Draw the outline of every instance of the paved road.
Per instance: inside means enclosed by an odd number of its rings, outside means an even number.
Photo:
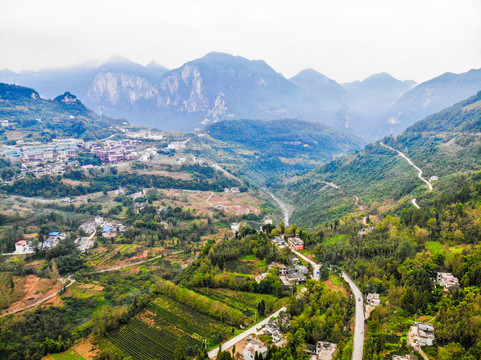
[[[355,325],[353,339],[354,337],[353,351],[351,359],[354,360],[362,360],[364,343],[364,310],[363,295],[355,283],[346,273],[342,271],[342,276],[348,283],[354,295],[356,301],[355,316]],[[321,264],[317,264],[312,260],[297,251],[292,250],[296,255],[313,266],[313,271],[314,279],[320,280],[320,274],[318,274]],[[276,201],[280,205],[282,209],[287,207],[281,200],[276,198],[266,189],[265,189]]]
[[[58,295],[58,293],[63,290],[56,291],[58,292],[53,293],[46,297],[36,302],[35,303],[24,307],[8,313],[0,315],[0,317],[2,317],[20,312],[30,308],[35,307],[42,303],[43,303],[52,298]],[[61,278],[60,280],[65,283],[68,279],[70,282],[65,288],[69,287],[75,283],[75,280],[71,278],[71,275],[66,278]]]
[[[282,307],[282,308],[262,321],[240,334],[224,343],[221,347],[222,350],[227,349],[231,347],[238,342],[250,335],[258,332],[263,326],[267,324],[272,317],[277,317],[282,311],[286,311],[286,307]],[[212,350],[208,353],[209,358],[213,358],[217,356],[219,350],[218,346],[216,349]]]
[[[428,186],[430,191],[434,190],[432,185],[429,181],[422,177],[422,175],[423,171],[417,166],[413,163],[411,159],[410,159],[404,154],[400,151],[395,149],[390,146],[383,144],[385,143],[380,142],[381,145],[396,152],[401,156],[407,160],[409,164],[413,166],[418,172],[418,178],[425,182]]]
[[[364,313],[364,308],[363,297],[362,293],[353,280],[344,272],[342,272],[342,276],[349,285],[354,295],[356,304],[355,319],[354,340],[353,347],[352,360],[362,360],[363,356],[364,338],[364,322],[365,318]]]
[[[355,320],[354,339],[353,351],[352,356],[352,360],[362,360],[363,355],[364,335],[364,310],[363,297],[362,293],[353,280],[344,272],[342,272],[342,276],[350,286],[355,298],[356,304]],[[309,263],[313,266],[314,270],[314,279],[319,280],[320,276],[318,273],[321,264],[317,264],[310,259],[305,256],[297,251],[293,250],[291,251],[296,254],[296,255]]]
[[[411,200],[412,204],[418,209],[420,209],[420,206],[416,203],[416,199],[415,198]]]

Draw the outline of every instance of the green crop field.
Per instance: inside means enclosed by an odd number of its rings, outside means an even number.
[[[215,300],[223,302],[230,306],[243,312],[245,316],[251,317],[255,312],[260,301],[265,300],[267,310],[271,307],[276,309],[282,307],[276,305],[278,299],[271,295],[257,294],[231,290],[229,289],[223,289],[200,288],[194,290],[203,295],[205,295]]]
[[[427,247],[431,252],[434,255],[440,254],[444,254],[445,252],[443,245],[436,241],[429,241],[425,243]]]
[[[165,297],[161,296],[148,305],[146,310],[123,326],[108,334],[107,339],[124,353],[133,359],[146,360],[151,359],[166,360],[173,359],[174,352],[177,346],[181,346],[184,350],[192,349],[201,345],[205,338],[208,345],[217,345],[218,340],[221,340],[231,333],[230,327],[181,303],[177,303]]]

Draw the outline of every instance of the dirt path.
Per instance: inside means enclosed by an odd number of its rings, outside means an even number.
[[[381,142],[379,143],[384,147],[394,151],[398,153],[399,155],[407,160],[409,164],[413,166],[418,172],[418,178],[425,182],[428,186],[429,190],[432,191],[433,189],[433,187],[431,183],[423,177],[422,176],[423,171],[417,166],[413,163],[411,159],[410,159],[404,154],[400,151],[393,148],[389,146],[384,144],[385,143]]]
[[[124,265],[112,267],[110,268],[99,270],[92,272],[88,273],[89,275],[92,274],[102,273],[112,271],[118,270],[129,267],[142,264],[148,262],[152,261],[156,259],[161,258],[165,255],[163,254],[162,254],[149,259],[144,260]],[[184,250],[180,250],[167,254],[168,255],[172,255],[176,254],[184,252],[182,251]]]
[[[14,314],[37,306],[53,298],[58,295],[58,293],[63,290],[62,289],[60,290],[55,292],[42,299],[41,299],[33,304],[26,306],[11,312],[0,315],[0,317],[4,317],[5,316]],[[69,287],[75,283],[75,279],[71,279],[71,275],[66,278],[61,278],[60,280],[64,283],[68,281],[70,281],[70,282],[65,288]]]

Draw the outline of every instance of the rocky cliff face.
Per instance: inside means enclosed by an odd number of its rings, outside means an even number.
[[[159,93],[155,86],[146,79],[135,75],[123,74],[108,72],[96,73],[96,75],[88,89],[85,101],[89,104],[93,104],[97,106],[102,105],[104,106],[109,105],[117,106],[122,103],[126,103],[134,106],[139,100],[157,100]]]

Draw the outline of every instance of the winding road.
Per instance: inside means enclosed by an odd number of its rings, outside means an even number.
[[[399,155],[407,160],[409,164],[413,166],[418,172],[418,178],[425,182],[428,186],[430,191],[434,190],[433,189],[433,187],[431,183],[423,177],[422,176],[423,171],[417,166],[413,163],[411,159],[409,158],[404,154],[400,151],[395,149],[390,146],[386,145],[382,142],[379,143],[384,147],[394,151],[398,153]]]
[[[353,350],[351,360],[362,360],[363,356],[364,340],[364,326],[365,322],[363,297],[362,293],[354,281],[342,270],[342,276],[349,285],[354,296],[356,305],[355,312],[355,323],[353,339]],[[295,250],[292,250],[298,257],[309,263],[313,266],[313,276],[315,280],[320,280],[320,276],[319,271],[321,264],[318,264],[304,255]],[[288,206],[276,197],[266,188],[263,189],[277,202],[283,212],[285,220],[285,224],[288,225],[289,215]]]
[[[417,203],[415,198],[414,197],[411,201],[414,206],[418,209],[420,209],[420,207]]]

